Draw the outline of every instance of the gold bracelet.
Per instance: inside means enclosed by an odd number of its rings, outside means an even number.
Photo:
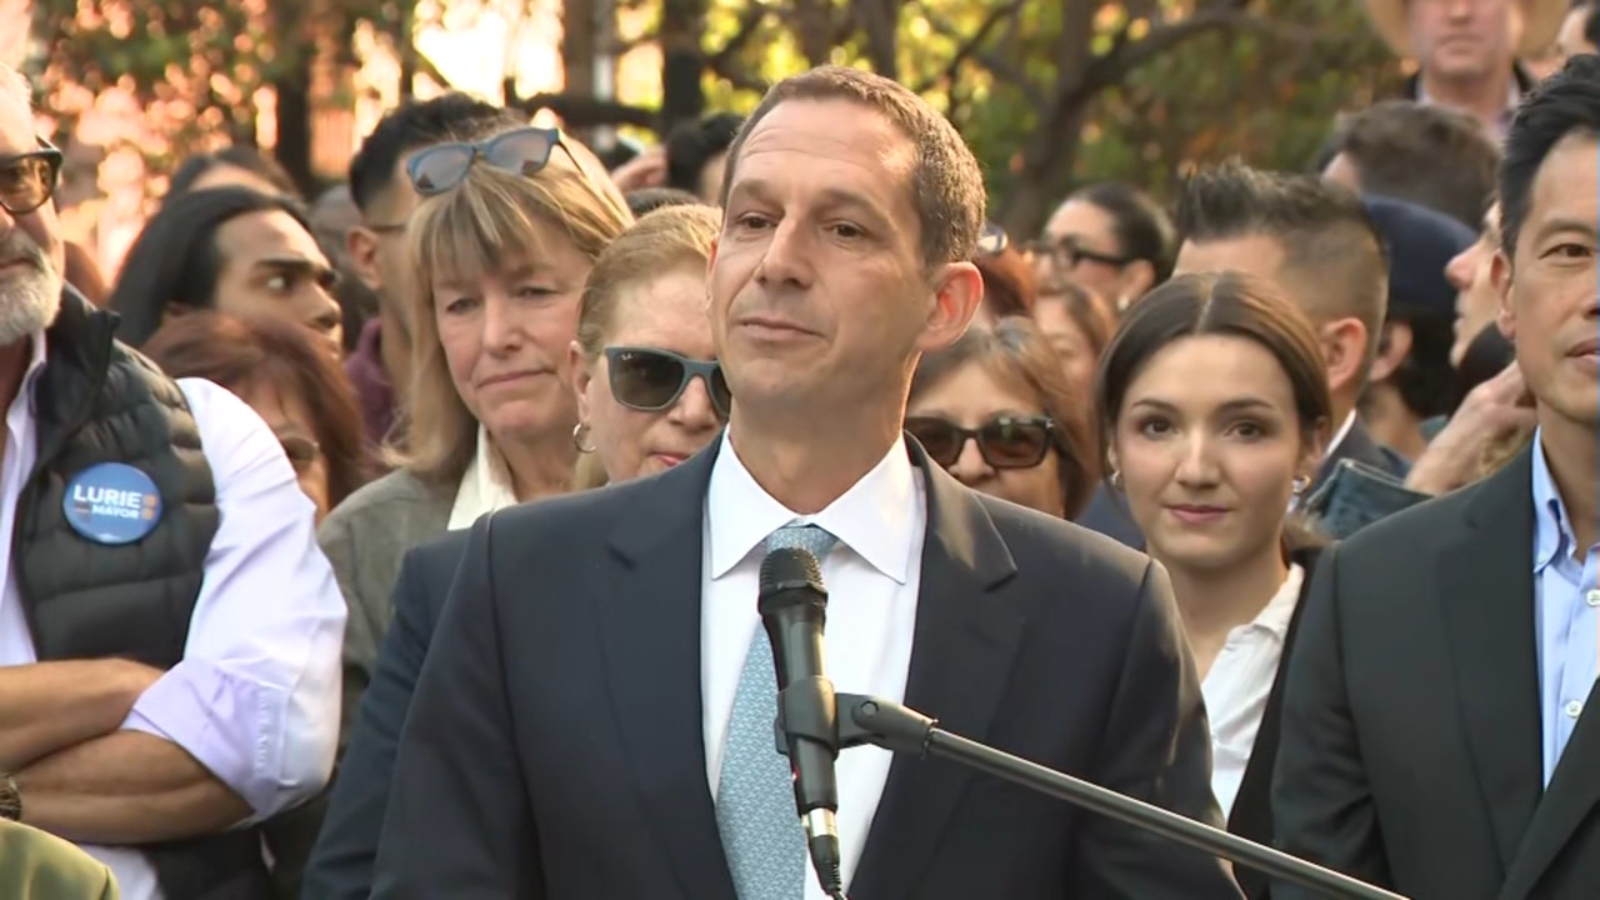
[[[21,794],[13,773],[0,773],[0,804],[0,818],[16,821],[21,821],[23,809]]]

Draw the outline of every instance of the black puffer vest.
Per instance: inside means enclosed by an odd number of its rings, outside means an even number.
[[[11,565],[39,661],[124,657],[166,670],[183,659],[191,618],[204,577],[204,562],[219,523],[212,472],[203,454],[197,427],[179,387],[142,356],[114,340],[116,316],[95,309],[68,287],[57,320],[46,332],[47,358],[31,393],[38,456],[17,503]],[[267,882],[258,833],[252,829],[194,840],[141,847],[153,860],[166,900],[247,900],[265,896]],[[143,471],[161,494],[162,512],[153,530],[134,543],[116,545],[97,543],[79,534],[69,523],[62,503],[72,478],[93,464],[121,462]]]

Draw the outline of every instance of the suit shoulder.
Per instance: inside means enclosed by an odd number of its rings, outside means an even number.
[[[981,500],[1000,534],[1017,557],[1018,568],[1043,567],[1057,573],[1067,570],[1079,575],[1126,582],[1135,589],[1145,580],[1151,560],[1147,555],[1105,535],[1071,522],[1005,501],[982,495]]]
[[[322,527],[329,530],[356,528],[375,521],[384,521],[387,529],[393,527],[392,517],[398,513],[409,518],[420,514],[447,520],[453,497],[430,486],[409,472],[398,469],[356,490],[329,513]]]

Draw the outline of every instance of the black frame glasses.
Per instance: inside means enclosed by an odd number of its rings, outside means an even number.
[[[1131,258],[1102,253],[1082,248],[1072,237],[1055,242],[1039,241],[1032,244],[1030,248],[1033,253],[1049,257],[1061,270],[1069,270],[1075,268],[1082,261],[1092,261],[1116,268],[1123,268],[1135,260]]]
[[[694,378],[700,378],[704,381],[714,409],[724,421],[730,416],[732,396],[719,361],[693,360],[668,350],[649,347],[616,346],[606,348],[604,353],[608,363],[608,381],[613,398],[623,406],[639,411],[654,412],[664,411],[675,405]]]
[[[1040,465],[1055,446],[1055,424],[1049,416],[1022,416],[1001,415],[992,417],[973,430],[941,417],[931,416],[913,416],[906,419],[904,427],[919,443],[932,461],[945,468],[955,465],[969,441],[976,441],[982,458],[994,469],[1027,469]]]
[[[13,216],[28,215],[49,202],[58,186],[64,159],[63,152],[43,138],[38,138],[39,149],[32,151],[0,158],[0,207]],[[30,185],[23,183],[30,178],[34,183]]]
[[[447,192],[461,183],[473,165],[480,161],[501,170],[529,177],[543,169],[558,145],[572,157],[558,129],[527,127],[506,132],[482,142],[452,142],[432,146],[415,154],[408,163],[406,169],[409,180],[418,194],[425,197]]]

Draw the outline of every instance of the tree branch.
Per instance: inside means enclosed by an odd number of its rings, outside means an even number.
[[[569,128],[582,128],[600,125],[626,125],[654,129],[658,123],[656,111],[611,101],[600,100],[586,94],[553,93],[545,92],[526,98],[507,98],[507,104],[531,117],[540,110],[552,110]]]
[[[424,75],[442,87],[448,90],[457,90],[452,82],[441,73],[436,64],[419,49],[416,49],[415,56],[416,74]]]
[[[998,25],[1008,17],[1016,14],[1020,11],[1023,0],[1012,0],[1012,2],[998,7],[989,14],[967,40],[960,44],[943,73],[929,77],[912,89],[919,94],[928,92],[939,83],[946,80],[954,82],[962,63],[978,55],[978,49]]]
[[[1042,109],[1047,105],[1048,99],[1021,67],[998,55],[978,49],[983,31],[992,27],[987,20],[979,30],[980,37],[969,41],[968,58],[988,69],[991,74],[1010,84],[1021,92],[1030,105]],[[963,31],[925,3],[918,3],[925,17],[935,32],[952,39],[960,39]],[[1015,0],[1011,9],[1020,9],[1021,0]],[[949,70],[950,74],[955,71],[954,63]],[[1002,15],[999,20],[1005,21]]]
[[[1181,20],[1168,24],[1153,26],[1146,36],[1136,41],[1118,40],[1112,49],[1091,64],[1073,99],[1077,102],[1083,102],[1103,88],[1120,83],[1134,70],[1183,43],[1208,32],[1245,27],[1260,28],[1257,24],[1264,21],[1245,10],[1247,0],[1227,0],[1227,2],[1198,10]]]
[[[762,80],[737,67],[736,58],[756,36],[771,10],[764,3],[753,2],[744,9],[739,19],[736,31],[720,49],[705,58],[707,70],[740,89],[765,93],[769,86]]]

